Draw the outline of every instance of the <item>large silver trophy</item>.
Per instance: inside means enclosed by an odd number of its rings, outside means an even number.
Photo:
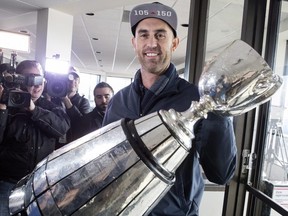
[[[161,199],[174,183],[175,179],[174,173],[187,155],[191,146],[193,135],[192,129],[195,122],[206,116],[208,112],[214,112],[220,115],[236,116],[246,112],[267,101],[281,85],[281,78],[273,73],[271,69],[258,53],[243,41],[237,40],[228,46],[225,50],[206,66],[200,79],[199,88],[201,98],[199,102],[193,102],[190,109],[182,113],[171,110],[161,110],[136,120],[123,119],[108,125],[73,142],[54,152],[37,165],[34,171],[19,182],[11,194],[9,204],[11,215],[49,215],[53,216],[68,215],[146,215],[156,203]]]

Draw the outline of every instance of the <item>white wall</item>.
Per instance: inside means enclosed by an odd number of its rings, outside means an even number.
[[[224,198],[224,191],[205,191],[203,195],[203,196],[200,207],[200,213],[199,211],[200,216],[221,216],[222,214],[222,210]]]

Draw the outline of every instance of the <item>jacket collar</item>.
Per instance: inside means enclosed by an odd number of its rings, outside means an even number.
[[[168,85],[174,80],[178,77],[175,66],[171,63],[170,64],[168,68],[151,87],[149,90],[151,92],[156,95],[159,95],[165,88]],[[140,68],[136,73],[134,78],[133,87],[136,91],[139,94],[143,93],[143,92],[145,88],[142,82],[141,72]]]

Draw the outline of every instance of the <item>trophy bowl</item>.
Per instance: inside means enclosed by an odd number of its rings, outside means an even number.
[[[200,101],[193,101],[189,109],[181,113],[174,110],[161,110],[160,113],[164,122],[171,127],[173,131],[178,131],[174,134],[184,143],[189,143],[189,140],[194,136],[191,130],[196,121],[207,116],[207,112],[213,112],[218,115],[227,116],[235,116],[243,114],[268,101],[275,92],[279,89],[282,84],[282,78],[273,72],[269,66],[261,56],[248,44],[241,40],[236,40],[231,43],[218,55],[206,64],[201,75],[198,86],[200,97]]]
[[[226,49],[205,66],[199,82],[199,90],[201,97],[208,96],[214,102],[213,111],[221,115],[230,115],[232,116],[239,115],[248,111],[263,103],[267,102],[272,95],[278,90],[282,83],[282,79],[272,71],[268,64],[265,61],[255,50],[246,43],[240,40],[235,40]]]

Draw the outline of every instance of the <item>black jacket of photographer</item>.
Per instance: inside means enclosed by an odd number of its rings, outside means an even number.
[[[77,137],[78,139],[78,131],[80,126],[78,123],[79,116],[81,116],[90,112],[90,104],[88,99],[83,96],[79,96],[81,95],[78,93],[77,93],[72,97],[70,98],[71,102],[73,105],[71,108],[67,109],[66,110],[66,111],[68,115],[71,120],[71,127],[67,133],[67,137],[66,135],[67,141],[68,143],[74,141]],[[62,104],[63,107],[65,107],[62,103],[60,98],[54,98],[53,97],[52,102],[59,105]]]
[[[64,109],[43,98],[40,98],[35,102],[36,108],[31,112],[18,108],[8,108],[5,110],[0,110],[0,180],[16,182],[26,175],[30,173],[38,163],[55,149],[56,140],[67,132],[70,126],[70,120]]]

